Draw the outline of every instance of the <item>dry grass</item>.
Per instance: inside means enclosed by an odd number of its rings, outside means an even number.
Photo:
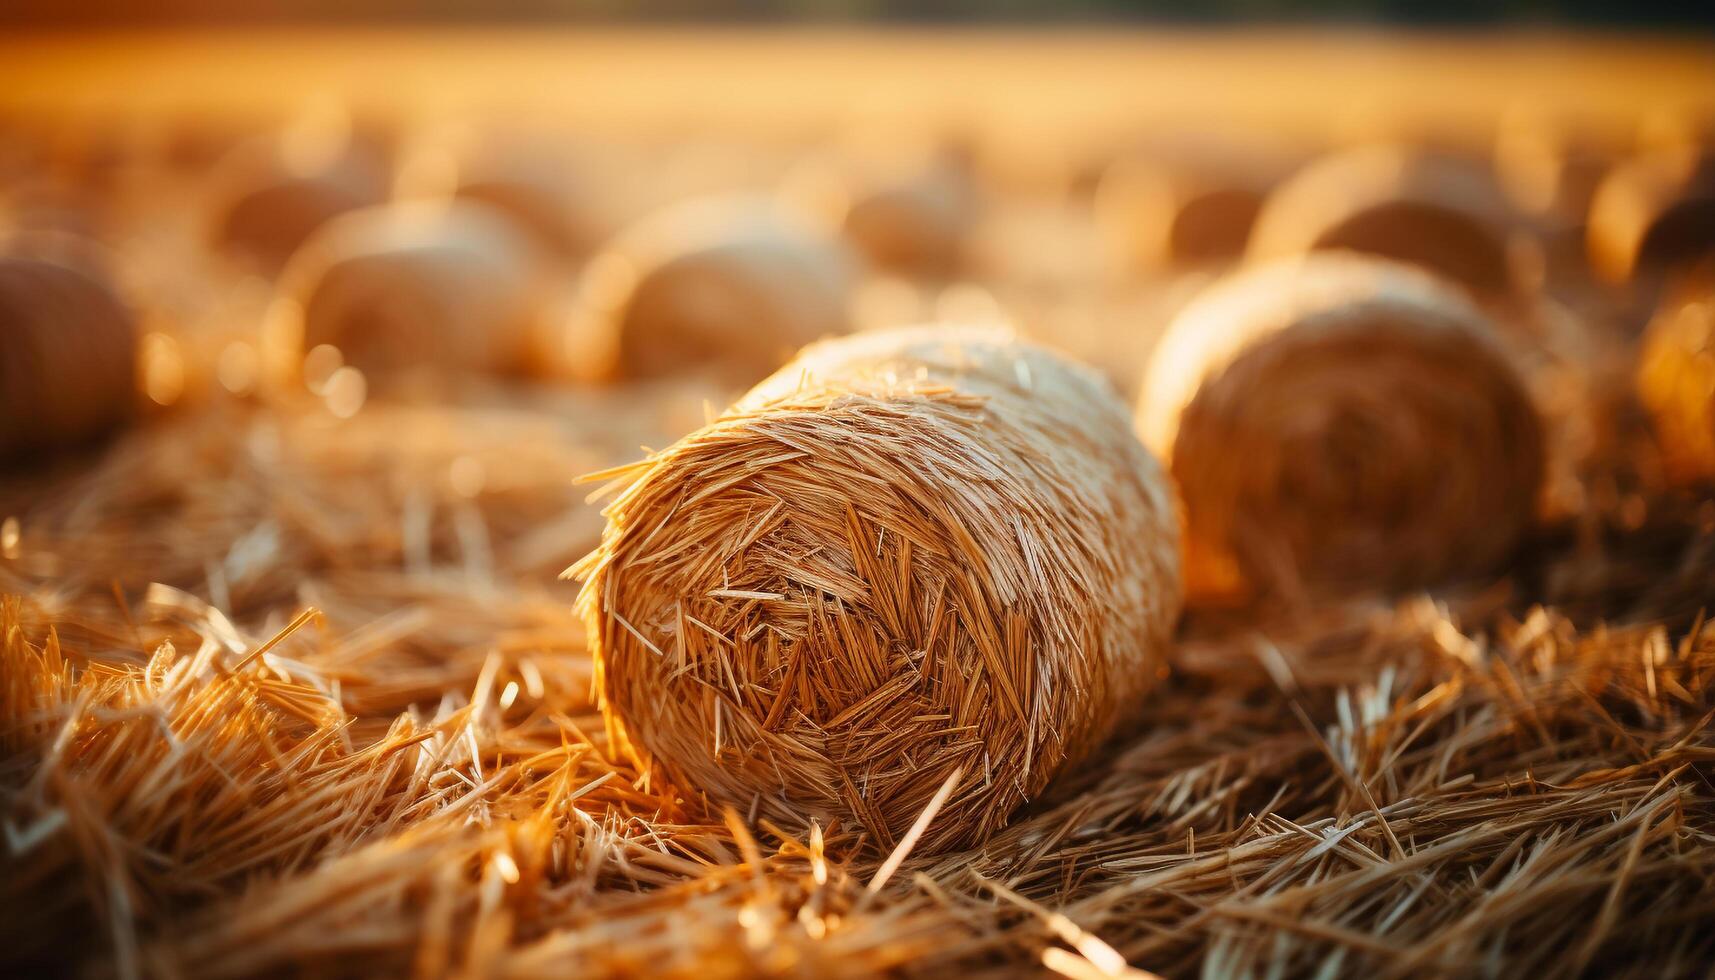
[[[1123,960],[1163,975],[1701,974],[1715,951],[1714,630],[1704,626],[1715,523],[1694,501],[1593,490],[1586,524],[1544,533],[1506,585],[1455,598],[1322,605],[1291,628],[1193,621],[1168,681],[1138,707],[1138,723],[977,850],[887,855],[833,824],[807,832],[712,807],[692,791],[626,764],[590,701],[592,663],[555,570],[590,544],[600,523],[571,487],[571,476],[625,457],[650,424],[611,432],[625,393],[581,403],[454,409],[372,405],[347,423],[302,406],[166,420],[132,434],[102,458],[7,484],[0,632],[1,949],[8,971],[230,976],[281,972],[467,974],[1013,973],[1043,965],[1072,976],[1120,975]],[[475,455],[485,479],[451,479],[454,461]],[[1534,597],[1560,600],[1580,621],[1530,605]]]

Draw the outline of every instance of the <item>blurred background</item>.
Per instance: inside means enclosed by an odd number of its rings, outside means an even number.
[[[1217,22],[1268,20],[1316,23],[1335,20],[1399,23],[1487,24],[1513,22],[1657,25],[1708,22],[1691,4],[1652,0],[1633,4],[1610,0],[1515,0],[1508,2],[1397,0],[1117,0],[938,0],[910,3],[903,0],[503,0],[431,0],[427,2],[380,0],[354,4],[323,0],[275,0],[234,6],[203,0],[173,0],[145,5],[78,0],[68,3],[30,3],[15,6],[12,17],[37,22],[164,23],[255,22],[309,20],[348,22],[401,21],[647,21],[678,20],[739,21],[1056,22],[1101,20],[1149,23],[1168,21]]]
[[[804,2],[276,2],[22,3],[0,12],[0,229],[8,255],[77,267],[121,311],[134,346],[139,405],[94,409],[86,391],[76,418],[9,437],[21,454],[94,437],[134,410],[330,397],[347,414],[373,396],[433,401],[675,380],[718,404],[819,335],[916,320],[1004,320],[1090,360],[1132,395],[1154,339],[1185,300],[1220,274],[1259,257],[1327,247],[1359,248],[1423,266],[1467,289],[1497,319],[1577,335],[1579,365],[1623,364],[1672,279],[1708,249],[1715,57],[1708,12],[1666,2],[1039,2],[976,3]],[[15,383],[13,420],[61,411]],[[46,391],[56,363],[88,357],[43,348],[30,374]]]

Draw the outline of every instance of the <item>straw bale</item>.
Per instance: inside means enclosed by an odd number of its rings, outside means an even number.
[[[272,321],[271,349],[298,355],[323,344],[338,348],[345,361],[366,372],[385,373],[426,366],[442,372],[503,373],[522,371],[537,351],[539,307],[536,272],[526,240],[496,213],[480,205],[421,203],[358,210],[329,221],[306,242],[281,275],[282,311]]]
[[[861,827],[885,847],[900,841],[937,793],[952,795],[918,847],[926,851],[983,840],[1062,769],[1086,757],[1155,680],[1180,597],[1170,492],[1157,465],[1130,432],[1123,407],[1091,373],[996,330],[923,327],[867,334],[810,347],[712,424],[623,473],[630,486],[608,508],[603,545],[576,568],[601,696],[615,730],[687,788],[796,826],[813,819]]]
[[[1544,474],[1545,435],[1527,389],[1487,319],[1458,289],[1405,266],[1360,256],[1326,254],[1251,267],[1207,289],[1173,320],[1152,357],[1140,393],[1138,420],[1146,442],[1169,463],[1184,500],[1189,590],[1204,599],[1237,598],[1257,591],[1290,597],[1309,589],[1405,588],[1495,569],[1509,557],[1533,516]]]
[[[0,458],[58,450],[82,444],[112,429],[132,412],[135,399],[137,332],[132,315],[98,270],[78,263],[62,263],[20,254],[0,257],[0,395]]]
[[[864,187],[855,194],[843,218],[843,232],[877,268],[929,279],[947,279],[961,272],[967,264],[970,240],[978,215],[976,190],[969,175],[955,165],[943,164],[910,175]]]
[[[244,143],[228,152],[209,173],[207,233],[211,249],[253,264],[268,274],[276,273],[320,225],[343,213],[378,204],[388,196],[388,178],[384,167],[369,155],[341,145],[294,147],[289,137],[271,136]]]
[[[1269,140],[1211,133],[1172,139],[1155,139],[1119,155],[1103,171],[1095,191],[1096,218],[1122,258],[1133,269],[1144,271],[1175,263],[1190,264],[1227,261],[1243,256],[1257,217],[1271,191],[1301,162],[1298,154]]]
[[[850,330],[850,305],[858,267],[840,243],[822,237],[773,206],[750,200],[717,198],[679,205],[643,221],[612,243],[588,268],[584,316],[592,320],[588,357],[609,359],[608,376],[648,378],[705,369],[742,385],[752,384],[788,360],[803,344]]]
[[[1688,273],[1663,299],[1647,329],[1637,375],[1639,397],[1651,414],[1669,472],[1679,481],[1688,483],[1715,479],[1715,259]]]
[[[1303,168],[1274,191],[1256,220],[1248,255],[1258,260],[1305,254],[1313,250],[1340,249],[1364,252],[1420,266],[1461,285],[1480,298],[1503,298],[1515,288],[1516,276],[1507,247],[1511,207],[1489,176],[1456,160],[1380,144],[1339,151]]]

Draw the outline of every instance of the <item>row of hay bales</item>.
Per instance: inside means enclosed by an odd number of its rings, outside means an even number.
[[[1186,305],[1164,332],[1129,410],[1095,372],[1002,331],[944,326],[849,334],[852,293],[867,263],[933,279],[960,273],[984,188],[969,160],[940,159],[900,179],[839,187],[836,221],[795,210],[776,198],[685,201],[611,235],[574,216],[579,193],[554,185],[554,167],[468,166],[428,181],[440,192],[392,201],[384,154],[351,137],[319,144],[290,131],[233,149],[208,176],[211,249],[261,268],[275,285],[258,345],[267,376],[291,388],[319,349],[381,381],[419,373],[634,379],[710,369],[741,385],[777,369],[719,418],[623,474],[601,547],[578,568],[600,692],[617,733],[690,786],[781,819],[842,818],[897,841],[927,808],[946,810],[922,846],[977,842],[1110,733],[1158,674],[1181,604],[1373,589],[1402,589],[1499,571],[1539,513],[1563,415],[1542,401],[1540,375],[1593,371],[1591,348],[1520,265],[1518,239],[1532,230],[1489,174],[1455,157],[1388,146],[1342,150],[1294,169],[1228,149],[1226,170],[1177,152],[1121,158],[1095,192],[1095,215],[1155,243],[1149,261],[1245,261]],[[1709,322],[1715,176],[1708,147],[1689,143],[1649,150],[1615,166],[1593,191],[1584,223],[1592,276],[1661,303],[1639,376],[1661,432],[1690,479],[1711,443]],[[130,317],[100,266],[36,249],[0,266],[0,303],[7,325],[7,452],[52,450],[111,427],[135,398]],[[1248,215],[1239,184],[1259,179]]]

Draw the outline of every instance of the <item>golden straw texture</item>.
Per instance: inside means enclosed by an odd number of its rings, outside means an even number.
[[[612,372],[631,378],[657,377],[706,367],[740,385],[750,385],[785,362],[804,344],[849,330],[849,306],[857,269],[847,251],[759,201],[716,199],[680,205],[641,223],[594,261],[586,278],[587,314],[598,322],[594,344],[607,347],[615,361]]]
[[[598,691],[612,726],[686,789],[800,826],[812,818],[862,827],[874,843],[893,845],[949,781],[952,795],[917,847],[931,851],[986,839],[1021,804],[1108,735],[1157,677],[1181,593],[1170,494],[1161,471],[1130,431],[1123,406],[1093,375],[1048,352],[987,329],[907,328],[816,345],[752,391],[719,420],[622,473],[631,486],[609,506],[603,544],[574,569],[586,580],[580,601],[596,663]]]
[[[283,309],[273,325],[284,333],[274,341],[280,349],[304,351],[325,344],[340,348],[345,360],[366,371],[388,371],[423,366],[462,372],[506,372],[521,369],[532,353],[537,312],[534,269],[525,239],[498,215],[481,205],[435,203],[368,209],[339,217],[316,233],[282,274]]]
[[[1199,598],[1238,597],[1253,589],[1293,596],[1304,587],[1406,587],[1493,567],[1506,558],[1530,521],[1544,471],[1544,433],[1527,391],[1486,319],[1458,289],[1402,265],[1356,256],[1325,254],[1254,267],[1208,289],[1171,323],[1148,367],[1138,413],[1145,441],[1170,464],[1186,506],[1189,588]]]
[[[84,442],[107,431],[129,414],[134,402],[137,340],[133,319],[112,289],[91,270],[27,257],[0,257],[0,459]]]
[[[1638,370],[1638,394],[1652,417],[1668,473],[1680,483],[1715,479],[1715,260],[1703,264],[1670,291],[1648,326]]]
[[[1383,145],[1342,151],[1310,165],[1276,189],[1258,217],[1248,252],[1253,259],[1268,259],[1327,249],[1343,249],[1374,254],[1423,267],[1460,284],[1482,298],[1506,295],[1515,285],[1507,243],[1510,206],[1498,188],[1485,174],[1450,159]]]
[[[849,827],[806,832],[718,807],[625,761],[589,700],[593,664],[557,569],[593,544],[602,523],[569,484],[573,476],[683,427],[658,416],[668,389],[514,392],[503,405],[393,407],[374,399],[349,421],[294,399],[238,415],[194,405],[123,433],[109,453],[58,473],[0,470],[1,565],[0,629],[0,893],[0,975],[365,976],[979,976],[1032,974],[1049,958],[1068,968],[1195,976],[1210,962],[1247,976],[1479,975],[1494,968],[1530,976],[1701,977],[1715,944],[1715,791],[1703,771],[1715,744],[1715,626],[1703,620],[1715,571],[1715,507],[1658,495],[1649,481],[1643,525],[1619,523],[1625,500],[1592,515],[1606,532],[1538,537],[1522,559],[1507,611],[1482,598],[1327,604],[1294,636],[1245,616],[1229,632],[1190,622],[1167,679],[1136,707],[1141,724],[975,850],[912,855],[875,891],[882,855],[859,850]]]

